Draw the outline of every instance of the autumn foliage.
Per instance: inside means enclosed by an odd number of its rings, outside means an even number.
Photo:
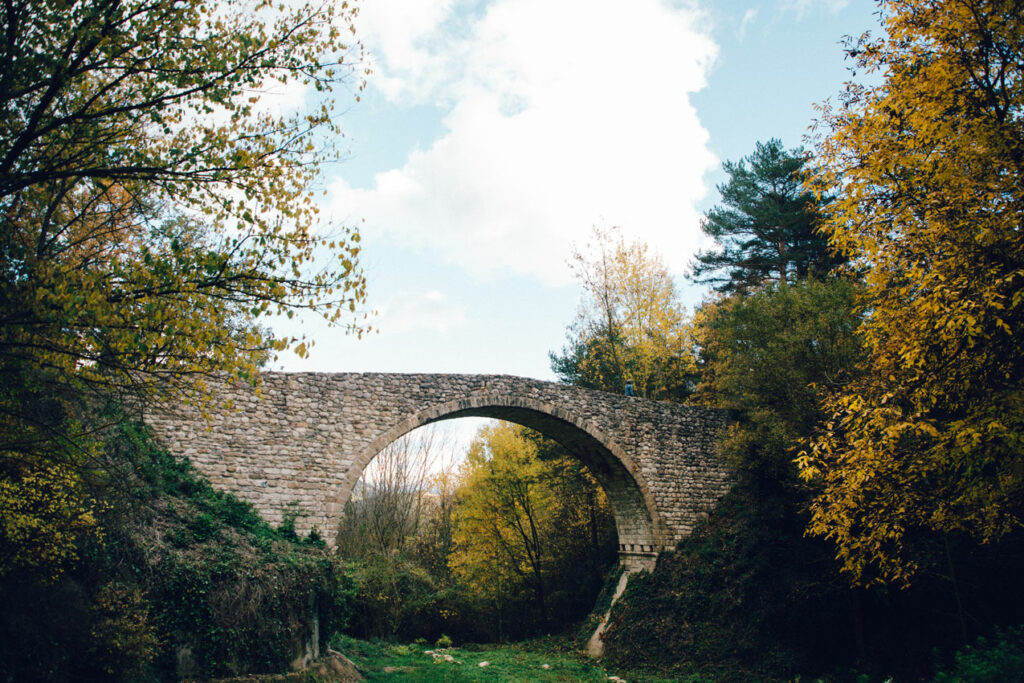
[[[833,394],[827,405],[828,421],[799,461],[804,477],[823,487],[813,506],[812,532],[835,540],[846,568],[860,581],[907,581],[917,566],[909,540],[918,532],[965,533],[982,542],[998,540],[1024,523],[1024,470],[1021,453],[1024,424],[1024,355],[1020,341],[1024,331],[1024,154],[1024,15],[1018,2],[995,0],[899,0],[882,4],[887,35],[880,39],[865,38],[852,47],[859,68],[881,81],[875,86],[848,85],[841,106],[825,110],[817,180],[822,187],[842,187],[835,201],[827,207],[824,228],[834,245],[864,270],[862,334],[868,355],[858,380]]]
[[[517,425],[501,422],[478,432],[459,474],[458,502],[453,512],[454,544],[449,560],[454,576],[498,618],[498,638],[510,633],[521,637],[534,630],[544,633],[565,625],[570,614],[578,618],[591,607],[584,601],[593,599],[603,580],[613,542],[613,522],[608,500],[590,473],[554,444]]]
[[[358,267],[359,236],[357,231],[320,224],[311,191],[321,164],[335,156],[332,142],[339,134],[330,99],[317,94],[343,84],[361,88],[358,45],[350,43],[354,10],[345,4],[204,3],[157,0],[14,1],[0,7],[4,39],[0,44],[0,477],[5,515],[0,539],[12,552],[4,555],[0,576],[14,563],[49,563],[45,574],[60,573],[77,535],[90,533],[95,507],[85,489],[94,481],[104,430],[115,414],[109,404],[134,407],[154,397],[180,394],[202,400],[202,377],[218,372],[255,382],[260,364],[288,347],[305,354],[307,342],[268,330],[268,317],[308,309],[360,332],[358,310],[366,285]],[[266,92],[276,89],[291,93],[289,106],[277,107]]]
[[[676,286],[661,257],[641,242],[627,242],[618,229],[593,228],[591,242],[575,250],[570,264],[583,290],[583,294],[576,319],[567,331],[568,343],[561,355],[550,353],[552,368],[561,380],[580,386],[621,393],[628,379],[632,382],[637,395],[657,400],[683,400],[692,392],[695,379],[695,360],[684,308],[680,302]]]

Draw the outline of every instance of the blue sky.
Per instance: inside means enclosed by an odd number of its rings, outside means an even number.
[[[689,306],[699,303],[703,291],[685,283],[685,268],[695,250],[707,246],[698,227],[701,214],[717,201],[716,185],[724,180],[720,163],[749,155],[756,142],[778,137],[789,147],[801,145],[815,116],[814,104],[836,95],[848,77],[840,43],[842,36],[877,30],[874,3],[858,0],[700,1],[696,2],[565,0],[364,0],[356,31],[369,53],[373,70],[360,102],[341,101],[347,160],[327,168],[322,209],[331,222],[361,225],[372,323],[379,330],[359,340],[307,318],[299,330],[316,340],[308,359],[284,355],[275,367],[286,370],[505,373],[553,380],[547,353],[561,348],[581,295],[566,264],[573,244],[583,244],[592,225],[620,225],[627,238],[644,240],[666,259]],[[294,323],[280,323],[281,331],[295,332]]]

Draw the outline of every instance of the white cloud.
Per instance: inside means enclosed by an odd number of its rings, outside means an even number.
[[[796,13],[798,20],[803,18],[809,11],[816,7],[821,7],[827,11],[834,14],[845,8],[848,4],[848,0],[785,0],[783,7],[784,10],[792,11]]]
[[[703,87],[717,50],[695,8],[653,0],[636,0],[627,6],[605,0],[495,0],[481,11],[448,1],[382,0],[368,4],[360,20],[360,34],[375,57],[377,71],[370,83],[396,102],[423,101],[447,107],[442,134],[430,148],[411,152],[404,166],[378,174],[372,189],[353,188],[341,179],[332,186],[333,206],[340,215],[365,217],[367,231],[379,232],[400,243],[438,251],[450,261],[477,275],[524,274],[556,285],[570,279],[565,263],[572,242],[584,240],[592,224],[622,225],[627,235],[646,240],[680,270],[702,241],[696,205],[706,192],[702,175],[718,163],[707,147],[708,136],[687,96]]]
[[[390,98],[397,100],[420,100],[443,85],[448,76],[448,69],[440,64],[451,59],[458,41],[453,32],[457,24],[452,17],[455,8],[452,0],[378,0],[367,3],[360,8],[357,33],[360,40],[371,49],[370,60],[373,71],[372,85]]]
[[[745,38],[747,29],[751,25],[758,15],[758,10],[754,8],[751,8],[746,10],[740,22],[740,24],[737,30],[737,39],[742,42]]]
[[[399,333],[420,330],[429,330],[444,332],[462,325],[465,320],[465,308],[453,303],[441,292],[434,290],[425,292],[399,292],[394,295],[378,310],[378,314],[371,324],[383,334]]]
[[[279,118],[305,112],[307,108],[307,98],[313,90],[312,86],[297,78],[290,79],[286,84],[268,77],[258,89],[244,92],[243,97],[247,99],[253,97],[258,98],[253,107],[254,113],[258,115],[267,115]]]

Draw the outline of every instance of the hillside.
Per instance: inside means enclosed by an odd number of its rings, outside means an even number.
[[[11,680],[67,679],[164,680],[235,675],[244,672],[277,672],[315,656],[334,625],[345,616],[337,607],[330,558],[318,539],[298,539],[289,524],[273,530],[246,504],[213,489],[188,464],[174,460],[134,426],[126,423],[108,435],[103,462],[94,467],[87,479],[99,505],[100,538],[87,543],[76,566],[53,583],[25,573],[3,577],[3,606],[0,619],[0,677]]]

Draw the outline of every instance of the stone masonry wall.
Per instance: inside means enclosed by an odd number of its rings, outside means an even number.
[[[218,400],[230,400],[234,408],[203,417],[195,407],[178,404],[152,409],[144,416],[159,441],[176,455],[188,457],[211,482],[252,503],[269,522],[279,525],[290,510],[298,513],[297,530],[306,532],[314,526],[332,543],[343,506],[365,466],[382,448],[406,432],[427,423],[453,417],[480,416],[510,420],[537,429],[560,442],[588,466],[608,494],[615,514],[623,562],[641,565],[688,534],[728,488],[730,476],[714,454],[715,440],[726,421],[723,413],[709,409],[674,405],[520,377],[487,375],[341,373],[263,373],[260,392],[247,385],[222,383],[213,387]]]

